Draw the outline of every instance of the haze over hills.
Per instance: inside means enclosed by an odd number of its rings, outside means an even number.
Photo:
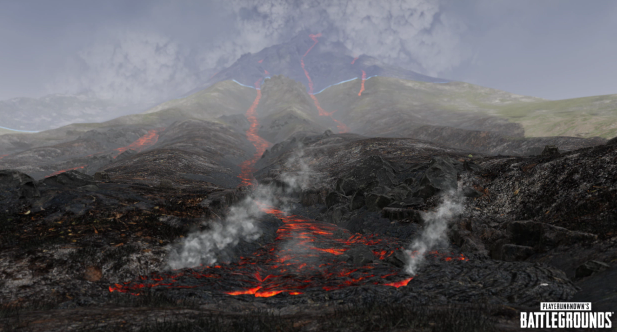
[[[286,44],[262,62],[249,54],[223,73],[221,78],[237,75],[253,84],[225,79],[184,97],[166,101],[145,111],[95,123],[75,123],[37,133],[0,134],[0,249],[0,274],[8,281],[0,287],[0,297],[29,304],[45,301],[50,294],[61,294],[62,310],[88,304],[104,312],[114,295],[130,296],[154,289],[173,306],[188,298],[218,308],[279,308],[292,306],[314,309],[318,318],[332,314],[321,309],[334,304],[333,299],[364,298],[366,303],[416,303],[466,308],[484,298],[488,309],[476,309],[484,317],[514,311],[506,324],[517,326],[516,312],[543,302],[561,302],[576,299],[607,311],[615,305],[615,291],[608,288],[617,270],[606,263],[617,260],[615,245],[617,157],[617,141],[591,135],[611,136],[615,129],[615,95],[557,101],[517,95],[468,83],[439,81],[407,72],[395,73],[362,57],[344,66],[349,57],[318,48],[317,36],[308,36],[308,42]],[[284,76],[260,72],[262,63],[279,64]],[[36,312],[24,320],[35,325],[43,321]],[[363,75],[336,82],[357,68]],[[80,250],[59,261],[58,256],[65,249]],[[603,290],[596,293],[578,292],[583,286]],[[322,63],[321,54],[327,63],[341,63],[341,71]],[[456,318],[447,328],[454,331],[462,319]],[[433,330],[435,319],[423,325]],[[25,281],[7,275],[29,276]]]

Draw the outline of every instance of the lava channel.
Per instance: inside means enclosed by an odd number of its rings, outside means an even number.
[[[365,87],[366,73],[363,69],[362,72],[362,77],[361,84],[361,88],[358,94],[358,96],[361,96],[362,93],[365,89]]]
[[[228,264],[175,270],[168,274],[152,274],[148,276],[139,276],[136,280],[110,286],[110,292],[119,292],[139,295],[139,290],[165,286],[170,289],[195,288],[208,291],[218,291],[232,296],[249,295],[256,297],[270,297],[279,294],[297,295],[318,291],[331,291],[355,286],[370,285],[397,287],[407,286],[413,278],[394,266],[386,263],[392,255],[403,247],[398,239],[383,236],[354,234],[333,224],[309,219],[295,215],[287,215],[274,207],[260,206],[263,211],[276,217],[283,221],[283,225],[277,230],[275,241],[261,247],[249,257],[242,257],[236,262]],[[373,260],[363,265],[354,264],[347,251],[368,250],[373,253]],[[464,256],[430,251],[427,256],[440,261],[463,261],[467,260]]]
[[[247,139],[255,146],[256,151],[251,159],[246,160],[240,164],[241,173],[237,176],[241,181],[239,187],[249,186],[253,185],[253,174],[255,170],[254,167],[255,163],[259,160],[269,145],[269,142],[257,135],[259,123],[256,117],[256,109],[261,98],[260,82],[260,78],[255,84],[257,95],[252,104],[245,114],[250,124],[250,126],[246,133]]]
[[[155,128],[157,129],[152,129],[148,131],[148,133],[142,136],[138,139],[129,145],[124,147],[117,148],[116,151],[118,151],[114,157],[114,159],[120,154],[130,149],[140,151],[147,147],[155,144],[158,140],[159,134],[166,128]]]
[[[317,34],[310,34],[309,37],[315,42],[311,46],[305,53],[302,57],[300,61],[301,62],[301,66],[307,78],[309,85],[309,95],[313,100],[315,105],[319,112],[319,116],[329,116],[337,125],[338,130],[339,128],[339,133],[345,133],[349,131],[348,127],[344,124],[333,117],[333,112],[327,112],[321,107],[317,98],[314,94],[314,89],[312,80],[307,70],[305,69],[304,58],[312,49],[318,42],[317,38],[321,37],[321,33]]]

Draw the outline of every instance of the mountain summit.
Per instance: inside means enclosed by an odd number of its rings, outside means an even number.
[[[314,34],[305,32],[284,43],[268,47],[254,54],[248,53],[243,55],[232,65],[215,73],[191,93],[200,90],[220,81],[233,79],[242,84],[252,86],[256,81],[272,75],[282,75],[303,83],[307,88],[309,93],[318,93],[327,87],[350,79],[375,76],[384,76],[424,82],[449,82],[449,80],[431,77],[398,67],[385,64],[373,57],[362,55],[350,56],[351,52],[340,43],[328,43],[320,33]]]

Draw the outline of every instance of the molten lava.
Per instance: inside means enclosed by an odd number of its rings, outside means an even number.
[[[250,186],[253,184],[253,180],[254,164],[259,160],[269,144],[266,140],[257,135],[259,123],[256,117],[256,109],[261,98],[260,79],[255,84],[257,95],[251,106],[246,112],[246,117],[250,123],[250,127],[246,133],[247,139],[256,147],[256,151],[252,158],[247,160],[240,164],[241,172],[238,176],[241,181],[239,187]]]
[[[366,89],[365,88],[366,73],[363,69],[362,71],[362,75],[361,88],[358,94],[358,96],[361,96],[362,92]]]
[[[402,245],[397,239],[372,235],[351,234],[346,230],[330,223],[313,220],[294,215],[288,215],[275,208],[261,205],[262,211],[275,216],[284,222],[277,232],[275,241],[260,248],[249,257],[241,257],[239,261],[231,264],[185,269],[175,274],[140,276],[136,281],[110,286],[109,290],[137,295],[136,291],[143,288],[163,287],[174,288],[215,288],[229,295],[252,295],[256,297],[269,297],[284,293],[291,295],[298,295],[312,291],[328,291],[369,284],[396,287],[406,286],[413,279],[398,268],[379,262],[387,259],[396,251],[401,249]],[[362,266],[354,265],[352,256],[347,256],[346,252],[359,249],[364,246],[374,253],[373,261]],[[464,256],[453,258],[435,250],[427,254],[440,261],[465,260]]]
[[[3,155],[0,155],[0,160],[9,155],[7,154]]]
[[[309,85],[309,95],[313,100],[315,105],[319,112],[319,116],[327,116],[331,118],[337,125],[338,130],[339,128],[339,133],[345,133],[349,131],[348,127],[344,124],[338,120],[334,119],[332,115],[334,112],[327,113],[320,105],[317,98],[313,92],[314,89],[312,80],[307,70],[305,69],[304,58],[318,42],[317,38],[321,37],[321,33],[315,35],[311,34],[309,36],[314,42],[312,46],[308,49],[302,57],[300,61],[301,62],[301,66],[307,78]]]
[[[119,152],[113,157],[116,158],[120,154],[130,149],[138,151],[144,150],[143,149],[154,144],[158,141],[159,133],[165,129],[163,128],[158,128],[156,129],[152,129],[148,131],[148,133],[138,139],[129,145],[125,147],[120,147],[115,150]]]

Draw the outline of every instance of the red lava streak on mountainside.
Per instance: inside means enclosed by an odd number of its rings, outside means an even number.
[[[305,69],[304,58],[318,42],[317,38],[321,37],[321,33],[315,35],[311,34],[309,36],[314,42],[312,46],[308,49],[302,57],[300,61],[301,62],[301,66],[309,83],[309,95],[313,100],[315,105],[319,112],[319,116],[329,116],[333,121],[337,123],[337,128],[339,129],[339,133],[345,133],[349,131],[348,127],[344,124],[338,120],[334,119],[332,115],[335,112],[326,112],[320,105],[318,101],[317,97],[314,96],[313,91],[314,89],[312,80],[307,70]]]
[[[260,83],[261,79],[254,83],[255,84],[257,95],[251,106],[246,112],[246,117],[250,123],[250,127],[246,133],[247,139],[256,147],[256,151],[252,158],[247,160],[240,164],[241,172],[238,176],[241,180],[240,187],[253,185],[253,173],[255,170],[253,166],[259,160],[269,144],[266,140],[257,135],[259,123],[256,117],[256,109],[259,103],[261,96]]]
[[[129,145],[125,147],[117,148],[118,154],[114,158],[118,155],[130,149],[140,151],[147,147],[152,145],[156,143],[158,139],[160,132],[164,130],[164,128],[159,128],[155,129],[148,130],[148,133],[138,139]]]
[[[351,64],[353,65],[355,62],[359,57],[355,57],[352,61]]]
[[[358,94],[358,96],[361,96],[362,93],[365,89],[364,85],[365,83],[366,77],[366,73],[363,69],[362,71],[362,77],[361,84],[361,88]]]
[[[9,155],[7,154],[3,155],[0,155],[0,160]]]

